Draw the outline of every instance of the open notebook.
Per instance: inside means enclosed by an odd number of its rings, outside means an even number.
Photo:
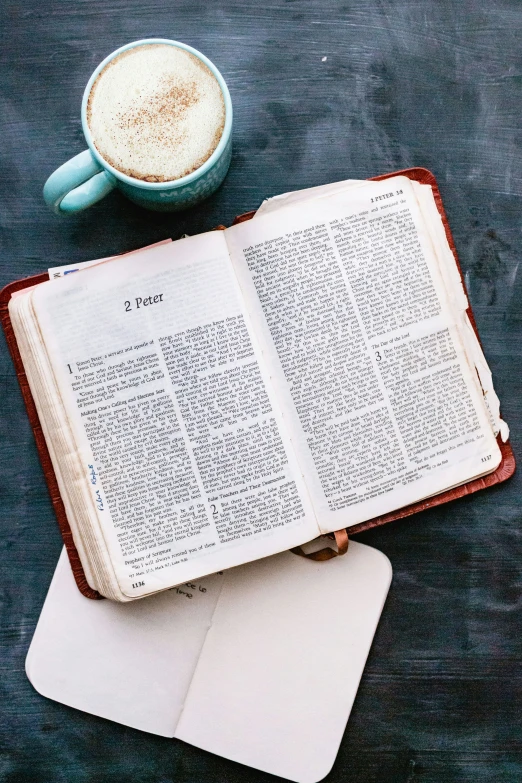
[[[315,783],[327,774],[335,759],[391,581],[391,566],[386,556],[374,549],[352,541],[346,556],[322,564],[284,553],[239,567],[131,604],[87,600],[76,588],[65,550],[63,551],[28,654],[26,667],[29,680],[42,695],[76,708],[151,733],[180,739],[216,754],[299,783]]]

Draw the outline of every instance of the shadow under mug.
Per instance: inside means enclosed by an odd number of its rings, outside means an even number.
[[[185,44],[168,39],[152,38],[133,42],[119,48],[103,60],[91,76],[84,91],[81,110],[82,129],[89,149],[77,155],[58,168],[46,181],[43,192],[46,203],[58,214],[73,214],[89,207],[117,188],[132,201],[150,210],[171,211],[184,209],[194,205],[211,195],[221,184],[229,168],[232,150],[232,104],[227,86],[221,74],[212,62],[197,50]],[[197,169],[184,177],[166,182],[146,182],[124,174],[107,162],[95,147],[87,121],[87,103],[92,86],[101,71],[111,60],[128,49],[142,45],[155,43],[171,45],[185,50],[200,59],[210,70],[220,85],[225,103],[225,125],[220,141],[211,156]]]

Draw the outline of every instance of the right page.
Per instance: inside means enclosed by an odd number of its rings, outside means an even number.
[[[323,533],[365,521],[494,470],[502,460],[475,367],[463,334],[465,297],[453,295],[446,257],[442,259],[434,221],[441,218],[420,205],[413,184],[403,176],[352,188],[270,212],[227,230],[226,236],[236,273],[260,340]]]

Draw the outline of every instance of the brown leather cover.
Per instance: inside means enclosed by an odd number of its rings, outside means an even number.
[[[98,599],[103,597],[89,586],[74,543],[55,475],[32,395],[30,391],[8,312],[8,304],[12,294],[16,291],[44,282],[49,279],[48,274],[44,273],[10,283],[0,293],[0,318],[13,361],[32,428],[47,484],[77,585],[82,594],[89,598]],[[515,470],[515,461],[513,452],[509,443],[502,443],[499,437],[498,441],[503,460],[493,473],[432,497],[348,528],[350,535],[415,513],[470,494],[490,486],[503,482],[512,476]],[[403,175],[419,182],[431,185],[436,203],[443,220],[449,244],[455,257],[462,278],[462,273],[437,184],[434,175],[425,168],[412,168],[372,178],[379,181],[393,176]],[[347,536],[344,540],[342,532],[337,530],[336,539],[340,555],[348,543]],[[252,211],[235,218],[233,225],[252,218],[256,212]],[[468,313],[475,332],[478,334],[472,311],[469,308]]]

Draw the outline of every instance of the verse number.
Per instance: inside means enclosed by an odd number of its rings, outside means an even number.
[[[491,460],[492,456],[490,453],[489,455],[482,457],[481,460],[483,462],[487,462],[487,461]]]

